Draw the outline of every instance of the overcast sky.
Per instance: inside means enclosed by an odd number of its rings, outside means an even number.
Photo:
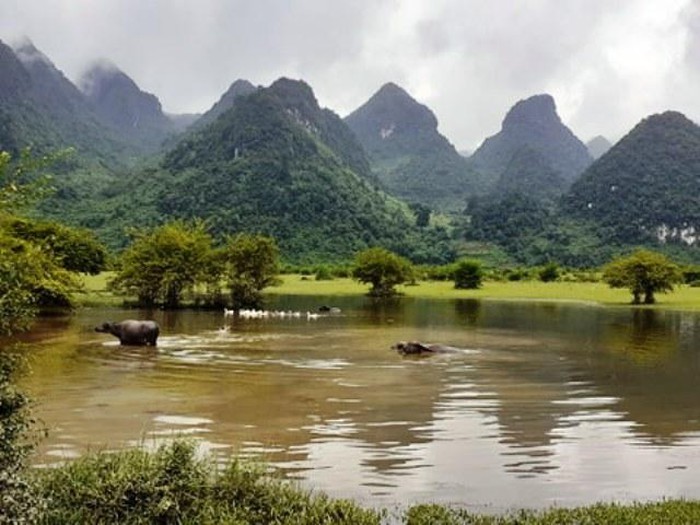
[[[544,91],[553,95],[563,120],[584,142],[598,134],[617,140],[646,115],[669,109],[679,110],[695,121],[700,121],[700,0],[0,0],[0,38],[9,44],[25,34],[70,78],[75,81],[90,61],[106,57],[133,78],[141,88],[157,95],[168,112],[200,112],[209,108],[236,78],[244,78],[264,86],[281,76],[305,79],[313,88],[320,103],[344,116],[363,103],[385,82],[394,81],[437,114],[442,132],[460,149],[474,150],[485,137],[498,131],[506,111],[519,100]]]

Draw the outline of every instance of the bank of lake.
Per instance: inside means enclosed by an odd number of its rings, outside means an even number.
[[[627,289],[613,289],[603,282],[569,282],[565,281],[545,282],[530,280],[522,281],[485,281],[479,289],[471,290],[457,290],[452,281],[420,281],[413,285],[404,285],[396,287],[399,293],[407,297],[439,299],[449,299],[470,298],[484,300],[499,300],[553,302],[577,302],[609,307],[630,306],[631,294]],[[361,296],[367,294],[369,287],[349,278],[336,278],[329,280],[317,280],[312,276],[293,274],[280,275],[280,285],[265,289],[265,295]],[[79,304],[93,305],[118,306],[123,304],[125,298],[113,294],[107,290],[107,282],[112,274],[108,271],[95,276],[84,276],[86,292],[77,295]],[[657,295],[657,304],[640,306],[638,308],[648,308],[695,311],[700,310],[700,287],[691,287],[687,285],[678,285],[671,293]]]

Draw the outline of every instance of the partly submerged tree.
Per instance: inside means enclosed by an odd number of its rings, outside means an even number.
[[[679,267],[662,254],[647,250],[639,250],[628,256],[615,259],[604,268],[603,280],[614,288],[628,288],[633,296],[632,304],[640,304],[643,296],[644,304],[655,304],[655,293],[664,293],[672,290],[674,285],[682,280],[682,274]]]
[[[211,237],[202,221],[196,221],[189,223],[182,221],[174,221],[150,230],[133,231],[133,242],[123,253],[120,259],[120,268],[115,277],[109,284],[112,289],[127,294],[137,296],[139,304],[150,307],[159,304],[167,308],[175,308],[179,306],[184,292],[193,288],[197,283],[207,281],[213,267],[211,263],[214,254]]]
[[[261,301],[263,289],[276,283],[279,270],[279,250],[274,239],[262,235],[248,234],[242,233],[228,238],[223,251],[222,261],[224,268],[224,276],[231,295],[233,306],[237,308],[258,306]]]
[[[405,259],[384,248],[375,247],[361,251],[356,255],[352,272],[353,278],[363,283],[372,285],[368,295],[379,297],[396,295],[395,287],[412,279],[414,274],[411,263]]]
[[[455,288],[460,289],[476,289],[481,287],[484,272],[480,262],[475,260],[461,259],[457,264],[453,272],[453,276],[455,284]]]
[[[64,258],[55,253],[48,245],[51,239],[57,239],[56,235],[47,235],[40,239],[22,236],[11,225],[18,223],[31,224],[36,223],[28,219],[20,218],[19,214],[25,212],[41,198],[50,192],[48,184],[50,177],[43,172],[60,154],[37,158],[32,156],[30,150],[24,150],[16,160],[8,152],[0,152],[0,334],[12,333],[27,327],[40,306],[71,305],[72,293],[80,288],[79,282]],[[62,227],[63,232],[73,232],[69,227]]]

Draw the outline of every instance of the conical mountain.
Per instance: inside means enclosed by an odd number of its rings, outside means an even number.
[[[652,240],[684,242],[695,245],[700,229],[700,127],[680,113],[670,111],[647,117],[589,168],[571,188],[564,201],[564,210],[568,215],[594,223],[605,240],[626,243],[634,243]]]
[[[256,88],[253,84],[244,79],[240,79],[233,82],[228,89],[213,106],[196,121],[195,128],[200,128],[211,123],[223,113],[232,108],[236,101],[239,97],[248,95],[254,92]]]
[[[149,149],[156,150],[167,136],[175,131],[175,125],[163,112],[160,101],[155,95],[142,91],[133,80],[116,66],[106,61],[101,61],[92,65],[83,75],[80,82],[81,89],[97,113],[105,123],[119,131],[123,136],[147,146]]]
[[[586,143],[586,146],[592,158],[596,160],[608,151],[612,146],[609,140],[602,136],[598,135]]]
[[[383,245],[404,253],[410,248],[406,237],[416,231],[413,226],[414,220],[405,206],[373,188],[359,171],[367,164],[363,151],[341,119],[329,110],[320,108],[310,87],[301,81],[281,79],[272,85],[238,99],[232,108],[200,131],[189,135],[167,155],[163,164],[164,178],[155,189],[158,216],[185,218],[205,217],[215,233],[222,234],[242,231],[261,232],[273,236],[278,240],[286,259],[296,261],[347,258],[359,249],[374,245]]]
[[[471,161],[476,169],[498,176],[504,171],[511,161],[514,154],[522,148],[527,147],[539,152],[554,170],[558,172],[569,185],[591,164],[592,159],[586,147],[562,122],[556,111],[554,99],[548,94],[534,96],[518,102],[507,114],[503,122],[501,131],[495,135],[486,139],[473,155]]]
[[[372,167],[382,185],[392,194],[406,200],[421,203],[435,208],[456,210],[463,209],[467,196],[481,189],[482,182],[448,140],[438,132],[438,120],[431,110],[411,97],[405,90],[393,83],[387,83],[363,105],[346,117],[345,121],[352,130],[369,155]]]

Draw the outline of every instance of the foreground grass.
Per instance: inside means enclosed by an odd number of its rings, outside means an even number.
[[[267,475],[261,466],[234,461],[219,472],[210,461],[196,458],[194,446],[187,442],[177,442],[150,453],[136,449],[113,453],[100,453],[86,456],[59,468],[39,472],[36,480],[41,494],[50,502],[42,523],[47,524],[224,524],[380,524],[380,512],[364,509],[351,501],[331,499],[321,494],[313,494]]]
[[[41,524],[300,524],[379,524],[387,520],[414,525],[436,525],[489,524],[507,525],[700,523],[700,502],[680,500],[628,505],[601,504],[571,509],[552,509],[540,512],[522,511],[507,516],[482,516],[464,510],[435,505],[417,505],[402,511],[393,511],[366,509],[351,501],[331,499],[324,495],[308,492],[291,483],[284,482],[268,474],[262,466],[234,461],[220,470],[207,460],[197,458],[194,446],[188,442],[176,442],[151,453],[139,450],[92,454],[58,468],[38,471],[35,482],[48,504]]]
[[[469,298],[488,300],[504,300],[558,302],[566,301],[591,303],[606,306],[629,306],[631,298],[630,292],[623,289],[612,289],[602,282],[555,282],[525,281],[507,282],[487,281],[477,290],[455,290],[453,283],[448,281],[422,281],[415,285],[398,287],[398,291],[408,297],[444,299]],[[368,292],[369,287],[349,278],[340,278],[318,281],[313,278],[294,274],[280,275],[281,285],[265,289],[266,295],[296,295],[361,296]],[[106,282],[112,274],[108,271],[95,276],[84,276],[85,292],[77,296],[79,304],[93,306],[118,306],[123,304],[124,297],[114,295],[106,289]],[[640,306],[640,308],[654,308],[678,310],[700,310],[700,287],[690,287],[682,284],[669,294],[657,294],[657,304],[653,306]]]
[[[635,503],[627,505],[615,504],[597,504],[589,506],[567,509],[552,509],[544,511],[522,511],[506,516],[483,516],[475,515],[463,510],[448,508],[436,505],[421,505],[410,508],[405,515],[407,525],[599,525],[630,525],[693,524],[700,523],[700,502],[683,500],[667,500],[662,502],[642,503]]]

